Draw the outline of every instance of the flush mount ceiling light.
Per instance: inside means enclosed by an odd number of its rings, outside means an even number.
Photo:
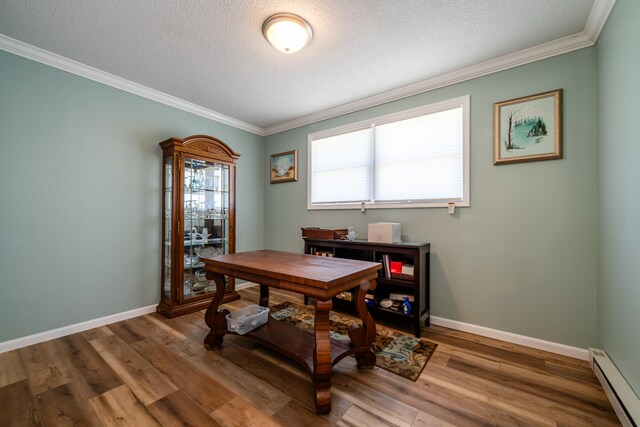
[[[307,45],[312,38],[312,30],[308,22],[301,17],[290,13],[279,13],[270,17],[263,23],[262,30],[265,38],[278,50],[284,53],[291,54],[297,52]]]

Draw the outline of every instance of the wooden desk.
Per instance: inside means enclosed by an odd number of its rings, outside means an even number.
[[[317,414],[331,411],[331,379],[332,367],[348,354],[355,354],[358,368],[372,368],[376,358],[371,348],[371,344],[376,334],[376,326],[365,305],[364,299],[367,290],[375,288],[379,263],[262,250],[203,258],[208,279],[216,282],[216,293],[205,314],[205,321],[211,330],[203,342],[208,350],[220,348],[225,334],[232,333],[227,330],[225,316],[230,312],[226,309],[218,310],[225,288],[225,275],[246,280],[260,284],[260,305],[268,308],[269,286],[290,291],[315,298],[315,335],[269,317],[266,324],[243,335],[261,343],[300,363],[311,376],[314,384],[316,409]],[[355,323],[348,329],[351,342],[330,339],[329,316],[332,305],[332,296],[354,288],[355,305],[363,324]]]

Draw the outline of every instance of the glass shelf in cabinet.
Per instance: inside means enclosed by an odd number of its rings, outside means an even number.
[[[205,264],[202,262],[198,262],[197,264],[193,264],[185,263],[184,265],[184,269],[193,269],[200,268],[204,267]]]
[[[201,195],[205,193],[205,190],[203,189],[197,189],[185,188],[185,194],[190,194]]]
[[[199,191],[204,192],[212,192],[217,193],[228,194],[230,190],[218,188],[204,188]]]
[[[221,255],[225,253],[225,249],[224,248],[209,246],[200,246],[193,248],[193,250],[199,258],[200,257],[209,258],[214,256]]]
[[[222,220],[226,220],[229,218],[228,214],[205,214],[203,217],[203,219]]]
[[[211,238],[203,242],[201,239],[198,239],[193,241],[189,240],[185,240],[184,242],[184,246],[201,246],[218,243],[222,243],[228,241],[228,238]]]
[[[216,289],[215,285],[209,285],[205,286],[202,290],[199,286],[195,286],[191,291],[187,291],[188,288],[186,284],[185,285],[184,289],[185,293],[185,297],[194,297],[212,293],[215,293]]]

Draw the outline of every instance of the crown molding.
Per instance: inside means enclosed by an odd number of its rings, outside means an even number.
[[[376,95],[271,126],[264,129],[264,135],[270,135],[376,106],[451,85],[548,58],[556,56],[595,45],[602,29],[617,0],[595,0],[584,29],[582,32],[477,64]]]
[[[469,80],[591,46],[595,44],[617,0],[595,0],[584,29],[582,32],[454,71],[349,103],[263,128],[219,113],[91,67],[0,34],[0,49],[28,58],[33,60],[146,98],[203,117],[261,136],[266,136],[358,111]]]
[[[235,119],[178,98],[133,82],[56,54],[0,34],[0,49],[47,65],[139,96],[230,126],[256,134],[264,137],[264,129],[260,127]]]
[[[594,43],[596,43],[603,28],[617,0],[595,0],[584,30],[585,33],[590,36]]]
[[[438,76],[353,102],[271,126],[265,128],[265,134],[270,135],[313,123],[369,108],[415,95],[466,81],[533,62],[592,46],[594,43],[590,36],[583,32],[550,42],[480,63]]]

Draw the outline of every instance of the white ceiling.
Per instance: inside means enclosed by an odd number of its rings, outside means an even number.
[[[180,0],[0,0],[0,34],[7,36],[0,48],[21,53],[16,44],[33,46],[78,62],[74,67],[90,66],[135,87],[144,87],[175,98],[238,126],[264,134],[382,102],[476,75],[592,44],[615,0]],[[261,25],[266,18],[277,12],[291,12],[305,17],[313,28],[314,38],[306,48],[293,55],[282,54],[268,44],[261,34]]]

